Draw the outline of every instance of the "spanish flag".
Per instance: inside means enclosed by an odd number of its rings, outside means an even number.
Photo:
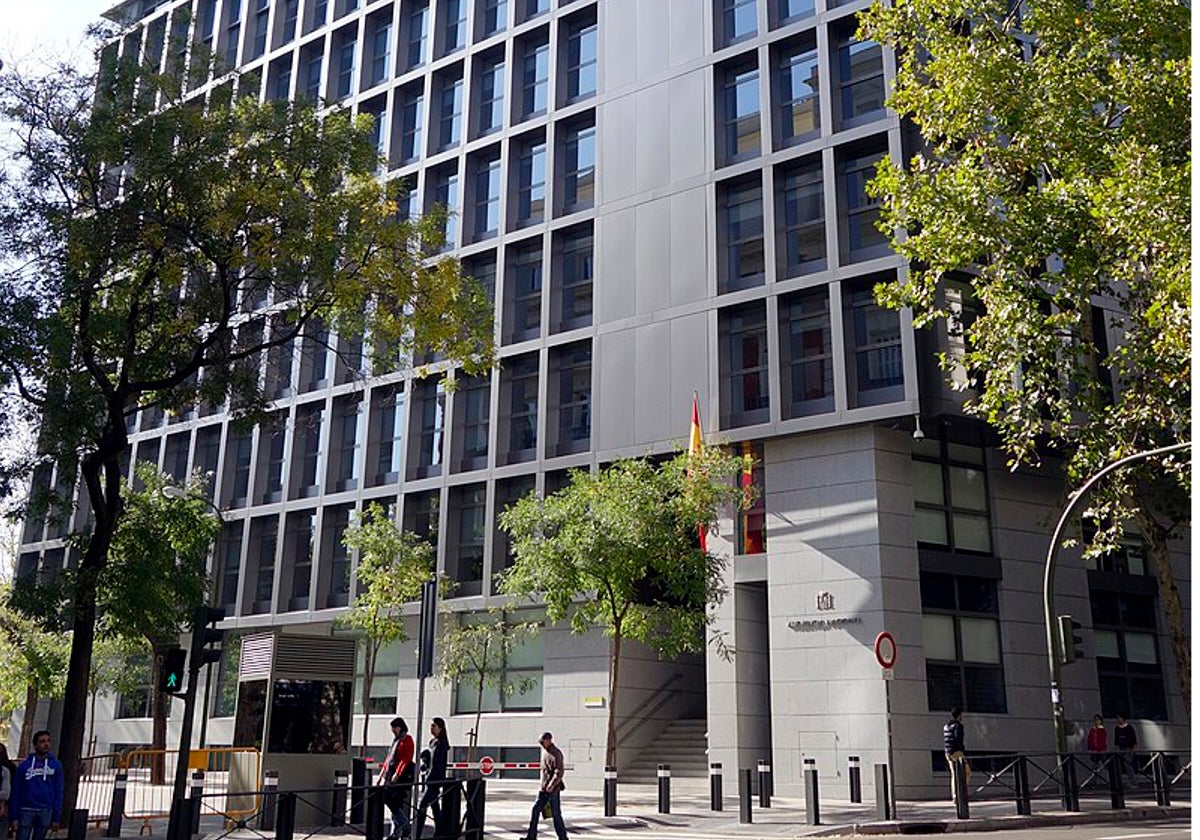
[[[694,391],[692,412],[688,446],[688,455],[696,455],[700,453],[703,447],[703,439],[698,404],[698,393]],[[702,523],[698,530],[699,545],[702,551],[707,552],[707,529]]]

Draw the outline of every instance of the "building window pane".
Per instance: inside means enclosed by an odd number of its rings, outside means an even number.
[[[413,161],[421,157],[421,136],[424,119],[423,110],[423,95],[415,90],[410,90],[404,95],[401,115],[401,135],[399,159],[400,164]]]
[[[767,420],[769,415],[767,336],[764,303],[755,303],[721,312],[723,338],[722,350],[724,427],[747,425]]]
[[[780,22],[789,22],[813,14],[815,10],[813,0],[778,0],[778,11]]]
[[[563,206],[564,212],[571,212],[591,207],[594,202],[596,147],[595,126],[568,129],[565,143],[564,188]]]
[[[522,116],[527,117],[545,112],[548,100],[549,74],[549,43],[528,44],[523,58],[521,83],[522,91]]]
[[[508,336],[510,343],[539,337],[541,330],[542,254],[540,243],[520,248],[516,253],[506,295],[508,299],[507,313],[509,325]]]
[[[438,137],[439,148],[444,149],[461,142],[461,120],[462,110],[463,80],[459,79],[445,79],[439,98],[439,133]]]
[[[561,455],[579,451],[586,451],[590,443],[591,421],[591,396],[592,362],[590,341],[554,349],[552,365],[557,369],[557,454]]]
[[[843,167],[843,194],[846,204],[844,221],[846,226],[845,241],[851,259],[867,258],[885,253],[889,243],[888,237],[877,229],[876,224],[880,215],[880,206],[877,199],[867,194],[866,185],[874,178],[876,164],[883,156],[880,152],[845,160]]]
[[[989,506],[985,471],[955,463],[957,459],[980,465],[983,460],[983,449],[931,440],[927,441],[921,454],[914,457],[912,473],[918,543],[947,546],[957,551],[987,553],[991,552]],[[982,596],[978,590],[971,597],[977,609],[992,610],[992,604],[982,604],[976,599],[991,596],[992,589],[985,587]],[[941,458],[936,461],[929,456]]]
[[[1007,711],[1006,691],[1002,664],[996,581],[989,579],[928,573],[921,574],[923,648],[926,661],[927,693],[930,710],[944,710],[956,706],[968,711],[1003,713]]]
[[[966,661],[998,664],[1000,660],[999,625],[995,620],[963,617],[959,619],[961,627],[963,648],[963,659]]]
[[[507,25],[507,15],[508,5],[507,0],[484,0],[482,12],[481,27],[482,35],[485,37],[505,29]]]
[[[495,235],[499,231],[501,188],[501,169],[500,160],[498,159],[482,162],[476,175],[475,232],[477,239]]]
[[[1168,718],[1162,671],[1155,632],[1157,605],[1153,596],[1092,587],[1091,594],[1091,614],[1094,627],[1092,638],[1095,649],[1095,660],[1101,696],[1101,712],[1106,716],[1120,714],[1133,719],[1164,720]]]
[[[954,620],[952,616],[935,614],[924,614],[922,618],[923,640],[923,647],[926,659],[953,660],[957,659],[957,652],[955,643]]]
[[[456,404],[462,407],[455,410],[461,412],[462,446],[460,469],[465,470],[477,469],[486,466],[488,453],[490,398],[490,378],[483,376],[469,377],[456,395]]]
[[[743,183],[727,186],[724,191],[724,235],[726,254],[725,267],[721,291],[726,292],[762,285],[765,279],[765,264],[762,192],[760,183]]]
[[[851,333],[853,340],[855,382],[860,404],[871,404],[862,397],[869,392],[893,388],[902,389],[903,381],[900,317],[897,311],[880,307],[875,301],[872,285],[863,285],[851,291],[850,299],[851,319]]]
[[[499,129],[503,126],[504,114],[505,63],[501,60],[496,60],[486,66],[481,74],[480,81],[479,134],[486,134]]]
[[[536,353],[515,358],[509,366],[503,403],[508,412],[508,463],[534,459],[536,453],[537,437],[538,383],[538,359]]]
[[[585,232],[570,233],[563,237],[560,254],[560,288],[557,331],[561,331],[590,325],[592,320],[593,298],[593,238],[589,229]]]
[[[841,118],[843,125],[856,118],[882,111],[884,104],[884,82],[882,52],[878,44],[871,41],[860,41],[852,40],[839,47],[839,79],[841,87]]]
[[[726,43],[752,36],[757,32],[757,11],[756,0],[720,0],[722,12],[723,30]]]
[[[785,406],[789,417],[803,416],[833,409],[833,360],[829,295],[826,288],[785,297],[780,303],[781,327],[781,347],[786,356],[786,366],[784,372]]]
[[[443,0],[444,20],[444,52],[449,53],[464,47],[466,42],[466,27],[467,17],[466,0]]]
[[[518,166],[518,200],[517,215],[519,224],[531,224],[543,221],[545,213],[546,149],[545,142],[534,142],[526,145],[522,150]]]
[[[749,508],[739,511],[735,519],[735,552],[740,555],[763,554],[766,550],[766,524],[765,477],[763,467],[763,454],[761,442],[743,441],[738,445],[739,455],[751,457],[754,461],[751,469],[742,471],[739,477],[740,484],[744,492],[754,495],[754,500]]]
[[[419,2],[412,5],[408,21],[408,33],[407,68],[411,69],[424,63],[427,59],[427,51],[429,16],[429,7],[427,2]]]
[[[725,104],[724,125],[724,147],[727,160],[738,160],[759,155],[761,140],[759,100],[759,80],[757,68],[751,67],[738,70],[730,70],[726,75],[724,95]]]
[[[597,87],[597,62],[598,48],[596,23],[593,21],[582,24],[573,24],[569,30],[567,42],[567,101],[572,102],[595,94]]]
[[[786,144],[820,131],[819,108],[819,64],[816,50],[807,49],[783,55],[780,67],[780,97],[781,137]]]
[[[794,276],[811,271],[823,269],[826,263],[825,228],[822,173],[819,160],[782,173],[782,210],[783,226],[780,258],[787,276]]]

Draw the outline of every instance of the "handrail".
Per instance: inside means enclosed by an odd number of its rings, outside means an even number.
[[[670,676],[660,687],[652,692],[635,710],[628,714],[625,718],[617,727],[616,743],[618,747],[650,720],[652,715],[660,709],[670,700],[673,694],[667,690],[676,683],[682,680],[682,674],[677,671]],[[620,731],[628,726],[625,732]]]

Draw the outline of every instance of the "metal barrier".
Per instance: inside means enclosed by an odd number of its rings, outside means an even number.
[[[100,825],[108,822],[121,755],[116,752],[81,757],[81,775],[75,808],[86,810],[88,814],[88,822]]]
[[[261,753],[253,748],[206,748],[190,750],[188,762],[190,771],[203,773],[203,791],[206,813],[220,813],[232,824],[260,811],[258,788],[261,783]],[[168,819],[172,808],[173,782],[178,759],[178,750],[135,749],[121,756],[118,768],[126,774],[123,814],[124,818],[143,822],[138,833],[152,833],[152,820]],[[256,791],[251,794],[238,794],[230,791]],[[219,805],[212,804],[220,799]]]

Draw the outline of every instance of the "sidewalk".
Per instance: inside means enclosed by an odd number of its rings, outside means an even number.
[[[821,798],[819,825],[808,825],[803,799],[773,796],[771,809],[759,809],[757,796],[753,801],[752,824],[740,824],[737,796],[725,796],[722,812],[711,812],[707,780],[672,779],[671,814],[657,814],[657,788],[653,785],[623,784],[618,789],[618,816],[603,817],[603,800],[598,785],[569,786],[563,795],[563,808],[568,829],[573,838],[639,838],[662,834],[674,840],[717,840],[724,837],[745,840],[856,835],[955,833],[965,831],[988,831],[1130,821],[1190,818],[1190,802],[1161,808],[1138,792],[1128,798],[1126,810],[1109,810],[1107,800],[1085,800],[1081,812],[1064,812],[1057,800],[1032,802],[1032,816],[1018,816],[1013,801],[985,801],[970,803],[970,820],[957,820],[953,804],[947,801],[900,802],[896,821],[876,821],[874,803],[855,804],[839,798]],[[486,838],[513,840],[525,834],[536,785],[528,781],[490,781],[487,788]],[[205,817],[201,832],[206,839],[259,840],[274,833],[261,833],[249,828],[230,832],[222,828],[218,820]],[[296,829],[295,839],[361,836],[360,831],[325,829],[310,835],[311,829]],[[539,836],[551,840],[555,832],[544,820]],[[123,836],[137,837],[128,824]]]

